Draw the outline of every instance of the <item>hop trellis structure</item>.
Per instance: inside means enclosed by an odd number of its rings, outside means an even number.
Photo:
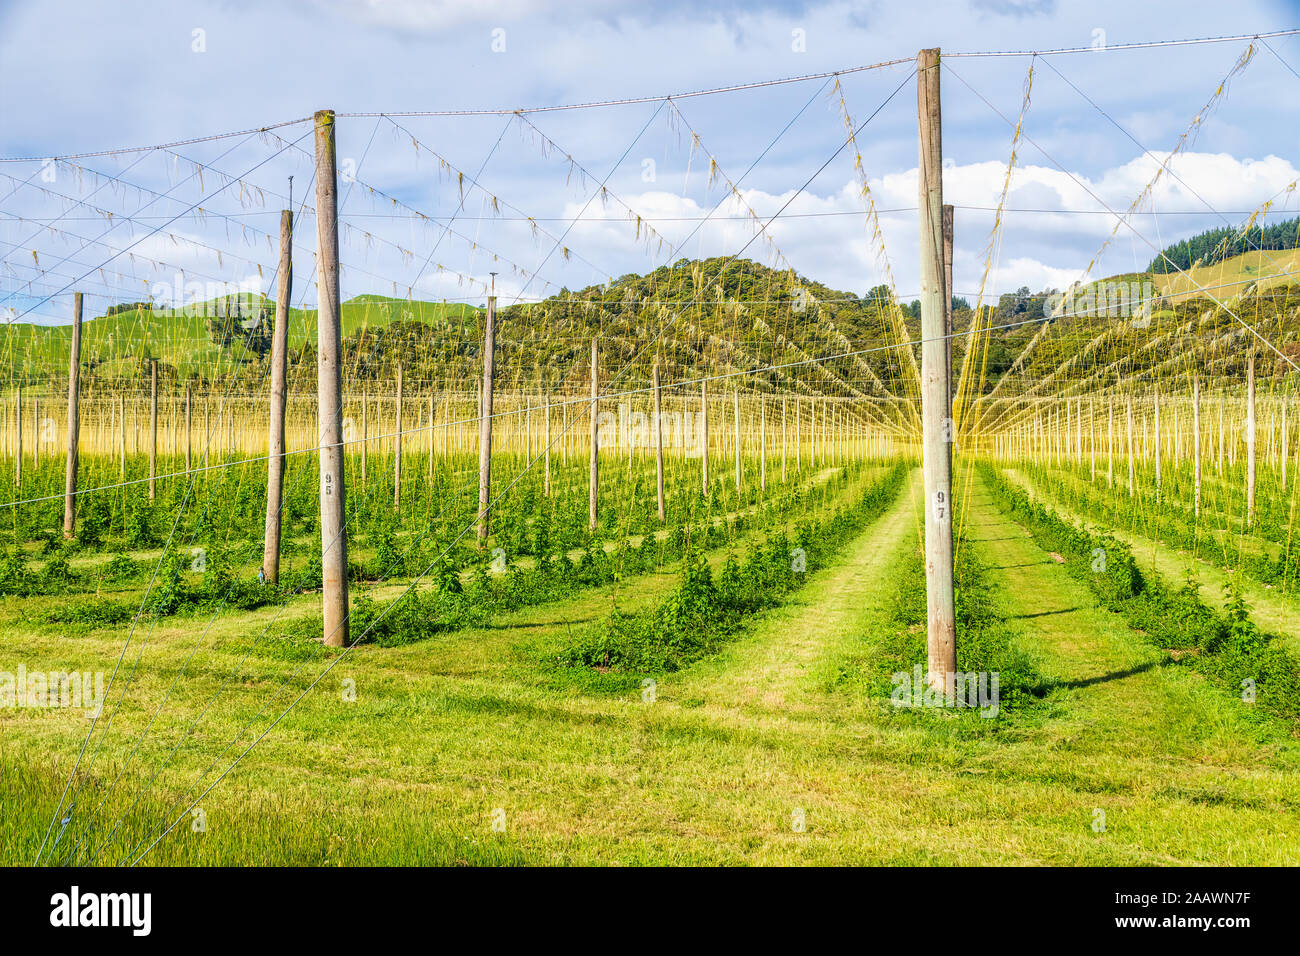
[[[1031,93],[1052,76],[1093,102],[1052,64],[1071,50],[1030,54],[1016,105],[1004,114],[938,49],[862,68],[768,84],[788,110],[748,169],[712,140],[699,114],[735,88],[562,110],[333,114],[178,143],[1,163],[5,410],[0,435],[5,562],[0,584],[16,594],[74,593],[69,612],[123,630],[123,652],[37,853],[38,862],[141,861],[356,646],[409,643],[596,585],[614,589],[600,637],[579,636],[552,657],[599,671],[678,667],[679,639],[653,641],[656,626],[700,635],[698,655],[727,629],[690,600],[717,558],[720,594],[750,573],[774,596],[801,584],[810,552],[820,562],[905,486],[913,490],[926,582],[927,686],[953,698],[964,662],[956,581],[977,489],[1006,488],[1123,540],[1171,538],[1198,560],[1292,595],[1299,318],[1290,249],[1260,249],[1261,226],[1290,208],[1294,182],[1236,221],[1211,262],[1178,262],[1141,226],[1162,183],[1182,180],[1178,160],[1267,42],[1239,38],[1245,45],[1169,151],[1152,152],[1151,178],[1120,212],[1038,146]],[[1072,286],[994,298],[1016,173],[1034,150],[1091,195],[1111,230]],[[899,109],[917,84],[918,204],[902,212],[919,227],[916,309],[894,281],[900,250],[887,250],[869,134],[878,115]],[[1007,128],[1008,152],[987,234],[961,230],[969,206],[944,193],[941,85]],[[798,200],[837,174],[862,204],[846,220],[865,241],[861,295],[828,288],[790,243],[789,223],[813,215]],[[192,731],[254,656],[273,644],[289,662],[265,705],[205,767]],[[199,710],[172,715],[173,694],[216,626],[243,613],[241,656]],[[833,116],[809,175],[760,191],[754,171],[817,103]],[[168,618],[185,611],[197,621],[173,683],[142,700],[131,679]],[[678,573],[681,591],[635,626],[619,605],[624,577],[649,570]],[[608,169],[576,147],[593,110],[627,110],[627,146]],[[625,169],[653,184],[658,150],[686,171],[677,187],[699,215],[665,216]],[[127,767],[94,788],[104,755],[151,761],[124,807],[115,790]],[[1108,272],[1122,236],[1163,267]],[[954,259],[978,248],[978,292],[954,283]],[[163,794],[164,812],[146,827],[124,826],[146,794]],[[154,747],[161,714],[180,731]],[[48,562],[41,582],[26,567],[37,553]],[[511,193],[517,182],[537,183],[532,201]]]

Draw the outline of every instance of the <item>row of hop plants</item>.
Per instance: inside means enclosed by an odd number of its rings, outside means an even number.
[[[81,489],[104,489],[79,496],[77,543],[91,550],[113,545],[132,550],[161,546],[173,530],[182,537],[197,530],[205,501],[219,519],[215,523],[233,538],[260,524],[265,508],[265,463],[257,461],[158,480],[155,501],[145,495],[147,466],[140,455],[129,458],[123,487],[115,459],[101,457],[83,461],[80,478]],[[40,543],[62,532],[63,461],[51,458],[25,468],[22,489],[9,486],[0,491],[3,519],[0,528],[10,548]],[[400,517],[406,523],[440,513],[476,474],[476,461],[462,455],[436,461],[429,472],[427,455],[407,456]],[[638,459],[630,472],[620,463],[609,463],[602,472],[599,521],[641,530],[656,523],[654,462]],[[719,469],[705,496],[700,494],[697,461],[669,461],[667,479],[669,513],[698,509],[701,501],[730,511],[757,504],[764,496],[758,487],[756,462],[746,461],[746,484],[738,493],[729,480],[729,469]],[[287,459],[283,506],[287,522],[310,534],[317,507],[316,463],[310,455]],[[366,482],[361,483],[355,455],[348,462],[349,502],[362,517],[392,495],[392,456],[373,455]],[[574,516],[574,531],[586,527],[587,472],[585,462],[555,462],[551,497],[561,513]],[[544,498],[540,469],[535,467],[513,488],[505,500],[532,503]],[[525,464],[521,455],[517,461],[500,461],[497,472],[512,479]],[[183,459],[161,459],[158,466],[161,474],[183,471]],[[464,509],[473,517],[473,504]]]
[[[535,525],[530,567],[513,560],[504,552],[480,551],[467,541],[446,556],[424,554],[416,561],[393,554],[391,543],[380,546],[376,553],[374,570],[389,560],[405,563],[412,574],[424,574],[425,582],[389,603],[361,596],[354,602],[350,622],[351,642],[391,647],[422,641],[442,633],[480,625],[496,615],[562,599],[577,590],[611,584],[630,576],[661,570],[680,560],[692,561],[700,551],[711,551],[738,539],[754,528],[777,524],[806,502],[808,495],[801,493],[770,499],[753,512],[728,515],[724,520],[707,509],[694,513],[691,520],[682,513],[661,537],[652,530],[623,535],[612,548],[589,536],[583,549],[556,548],[549,538],[545,511]],[[819,500],[832,500],[853,482],[858,469],[847,469],[815,493]],[[318,620],[309,618],[292,629],[301,637],[318,633]],[[354,576],[365,571],[353,569]]]
[[[1253,689],[1257,705],[1264,710],[1290,720],[1300,719],[1300,662],[1279,637],[1262,631],[1253,621],[1235,574],[1229,577],[1222,612],[1206,604],[1191,573],[1181,586],[1173,588],[1156,576],[1144,574],[1127,546],[1110,535],[1095,534],[1064,519],[986,463],[979,465],[981,475],[1005,511],[1027,528],[1040,547],[1064,556],[1066,569],[1088,585],[1104,607],[1122,615],[1132,627],[1161,649],[1184,652],[1177,658],[1238,697],[1247,688]]]
[[[608,619],[583,633],[555,659],[563,667],[595,667],[639,673],[658,673],[678,670],[718,650],[762,610],[777,606],[808,581],[809,574],[828,565],[840,548],[894,502],[906,477],[907,466],[899,463],[863,490],[853,501],[830,510],[819,519],[808,517],[796,524],[792,533],[779,526],[749,545],[741,557],[731,553],[716,577],[700,549],[689,546],[684,556],[678,584],[652,608],[635,612],[614,611]]]
[[[1275,518],[1259,516],[1247,535],[1219,527],[1223,520],[1204,498],[1201,516],[1197,517],[1189,499],[1184,500],[1178,489],[1165,482],[1158,500],[1153,486],[1139,483],[1132,498],[1118,485],[1113,493],[1090,494],[1077,477],[1069,478],[1040,467],[1027,469],[1036,484],[1098,524],[1142,531],[1173,547],[1239,571],[1261,583],[1269,585],[1284,584],[1295,580],[1298,568],[1292,529],[1278,525]]]

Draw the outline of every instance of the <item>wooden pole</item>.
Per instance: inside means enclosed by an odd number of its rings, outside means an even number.
[[[324,642],[327,646],[343,646],[349,639],[348,551],[346,529],[346,490],[343,463],[341,355],[341,308],[339,282],[335,115],[330,109],[315,113],[315,157],[318,287],[318,396],[320,491],[320,523],[322,543],[323,624]]]
[[[782,400],[781,425],[781,481],[783,485],[787,482],[787,399],[783,395]]]
[[[740,495],[742,487],[741,431],[740,426],[740,412],[738,390],[733,390],[733,429],[735,476],[735,486],[738,497]]]
[[[363,493],[367,482],[368,445],[368,399],[367,394],[363,388],[361,399],[361,475],[361,481]]]
[[[22,482],[23,445],[22,388],[19,384],[15,390],[16,446],[15,473],[15,488],[21,488]]]
[[[1132,398],[1126,399],[1127,413],[1128,453],[1128,495],[1133,498],[1135,491],[1135,447],[1134,416]]]
[[[759,399],[760,421],[760,490],[762,494],[766,494],[767,436],[766,429],[766,401],[761,395]]]
[[[1107,402],[1108,407],[1107,448],[1107,474],[1108,488],[1113,488],[1114,421],[1114,407],[1113,398]]]
[[[942,208],[942,224],[944,279],[944,347],[947,369],[946,373],[950,388],[952,381],[953,282],[954,236],[954,205],[944,204]],[[952,444],[950,441],[948,452],[951,459]]]
[[[280,233],[280,259],[277,272],[277,298],[272,338],[270,406],[269,413],[267,499],[265,522],[264,557],[262,568],[264,581],[271,584],[277,584],[280,558],[282,494],[285,465],[285,418],[287,395],[287,341],[292,284],[292,211],[286,208],[281,214]],[[189,422],[189,392],[187,387],[186,417]],[[187,445],[187,470],[190,451]]]
[[[158,425],[157,406],[158,378],[158,364],[157,359],[151,359],[151,379],[150,396],[151,406],[150,425],[151,433],[149,449],[149,462],[148,495],[149,500],[155,500],[156,492],[157,423]]]
[[[1202,467],[1201,462],[1201,436],[1199,394],[1199,378],[1193,376],[1193,428],[1194,486],[1194,514],[1199,517],[1201,502]]]
[[[77,484],[80,421],[79,396],[80,360],[83,295],[77,291],[74,295],[74,310],[69,363],[66,460],[63,533],[65,538],[72,538],[75,530],[75,503]]]
[[[546,401],[544,431],[545,442],[544,455],[544,491],[546,496],[551,496],[551,454],[552,438],[551,433],[552,399],[551,395],[547,394],[545,400]]]
[[[597,525],[598,513],[598,483],[599,479],[598,446],[598,340],[593,336],[591,350],[591,403],[589,411],[590,419],[590,463],[589,486],[589,528],[594,531]]]
[[[1284,394],[1282,399],[1280,451],[1281,457],[1281,489],[1284,493],[1287,489],[1289,444],[1288,405],[1287,398]]]
[[[1160,417],[1160,397],[1158,392],[1153,392],[1154,421],[1155,490],[1157,503],[1161,502],[1162,482],[1162,451]]]
[[[951,506],[951,473],[950,444],[945,439],[945,420],[949,415],[950,395],[946,333],[945,274],[943,255],[943,204],[939,49],[922,50],[918,56],[919,188],[921,293],[923,465],[925,492],[925,537],[928,619],[928,679],[931,687],[943,692],[947,701],[955,692],[955,608]]]
[[[479,508],[477,537],[480,550],[486,546],[489,530],[488,519],[491,479],[493,388],[495,353],[495,296],[488,296],[485,323],[483,362],[483,372],[480,388],[479,449]]]
[[[187,474],[192,471],[192,384],[188,382],[186,386],[185,409],[185,426],[186,432],[185,455],[185,465]]]
[[[796,398],[795,409],[794,434],[795,458],[796,471],[801,473],[802,469],[801,417],[800,404]]]
[[[1256,397],[1255,374],[1255,350],[1252,346],[1248,355],[1247,378],[1247,413],[1246,422],[1247,468],[1246,487],[1247,509],[1247,527],[1253,526],[1255,514],[1256,460]]]
[[[701,433],[702,493],[706,499],[709,495],[709,447],[707,385],[707,381],[701,381],[700,402]]]
[[[400,512],[401,494],[401,483],[403,415],[403,400],[404,396],[403,381],[403,364],[398,362],[396,372],[395,444],[393,484],[393,507],[395,512]]]
[[[125,400],[123,394],[119,394],[118,418],[119,420],[119,467],[121,479],[125,480],[126,470],[126,437],[125,414]]]
[[[661,390],[659,362],[653,364],[652,374],[654,401],[654,430],[656,450],[657,492],[658,516],[660,523],[664,523],[666,519],[666,514],[662,428]]]

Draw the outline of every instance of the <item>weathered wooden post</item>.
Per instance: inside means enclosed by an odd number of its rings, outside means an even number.
[[[949,417],[950,394],[946,334],[945,280],[943,253],[943,204],[939,49],[922,50],[918,56],[919,187],[921,294],[923,467],[925,492],[925,537],[928,619],[928,682],[948,700],[955,694],[955,608],[951,506],[951,464],[949,443],[945,439],[945,419]]]
[[[364,491],[367,481],[368,447],[368,398],[363,386],[361,398],[361,433],[360,440],[361,460],[360,460],[362,492],[364,497]]]
[[[1156,502],[1160,504],[1162,488],[1162,451],[1160,413],[1160,397],[1157,389],[1152,393],[1154,410],[1154,453],[1155,475],[1155,488]]]
[[[22,482],[23,445],[22,386],[18,385],[15,389],[15,396],[14,400],[16,427],[15,488],[21,488]]]
[[[324,643],[329,646],[344,646],[349,636],[348,553],[346,529],[346,492],[343,459],[341,360],[341,308],[339,283],[335,116],[330,109],[315,113],[315,157],[318,288],[318,395],[320,492]]]
[[[186,432],[185,453],[185,466],[187,474],[192,471],[192,383],[187,382],[186,386],[185,407],[185,428]]]
[[[787,398],[783,395],[782,400],[781,425],[781,481],[783,485],[787,482]]]
[[[280,558],[282,494],[285,465],[285,418],[287,395],[287,338],[292,287],[292,211],[286,208],[281,214],[280,235],[280,258],[277,274],[277,297],[272,340],[270,405],[269,412],[267,500],[265,521],[264,556],[262,568],[264,580],[271,584],[277,584]],[[188,430],[189,414],[189,391],[187,386],[186,420]],[[187,471],[189,466],[189,449],[187,444]]]
[[[1256,462],[1256,423],[1255,349],[1252,345],[1248,354],[1247,377],[1247,409],[1246,424],[1247,468],[1246,487],[1247,509],[1247,527],[1253,526],[1255,514]]]
[[[552,438],[551,433],[552,397],[548,392],[545,397],[545,412],[544,435],[545,444],[544,451],[544,494],[549,497],[551,493],[551,454]]]
[[[598,428],[598,340],[593,336],[591,350],[591,402],[589,411],[590,419],[590,463],[589,486],[589,528],[594,531],[597,525],[598,515],[598,487],[599,477],[598,454],[599,447]]]
[[[65,538],[72,538],[75,530],[75,499],[77,491],[77,482],[80,422],[79,393],[83,294],[77,291],[74,295],[74,311],[69,362],[66,459],[63,534]]]
[[[1193,431],[1194,483],[1194,514],[1199,517],[1201,502],[1201,485],[1202,481],[1200,409],[1199,404],[1199,377],[1193,376]]]
[[[1288,469],[1289,441],[1288,408],[1287,395],[1282,396],[1280,449],[1281,461],[1281,489],[1284,493],[1287,487]]]
[[[1108,413],[1107,444],[1107,474],[1108,488],[1113,488],[1114,481],[1113,476],[1114,434],[1114,404],[1113,399],[1108,399],[1107,403]]]
[[[942,210],[943,265],[944,269],[944,332],[945,338],[944,345],[947,367],[947,380],[951,389],[952,381],[953,289],[954,231],[954,206],[950,204],[943,204]],[[948,449],[950,460],[953,442],[949,441]],[[951,405],[949,404],[950,412],[947,417],[951,418]]]
[[[432,482],[435,472],[435,396],[431,390],[427,398],[427,430],[428,478]]]
[[[802,472],[802,452],[801,423],[802,415],[800,410],[801,406],[800,402],[796,398],[795,405],[794,438],[796,472]]]
[[[1131,498],[1135,493],[1135,444],[1134,415],[1132,397],[1126,399],[1128,444],[1128,493]]]
[[[158,372],[158,359],[150,359],[151,376],[150,399],[151,403],[150,422],[150,429],[148,495],[149,500],[154,500],[156,496],[156,469],[158,418],[157,412]]]
[[[494,294],[488,296],[484,335],[483,372],[480,388],[479,411],[479,507],[477,537],[480,550],[486,546],[489,530],[488,515],[490,504],[493,409],[493,385],[495,361],[495,310],[496,300]]]
[[[733,389],[733,434],[735,469],[735,486],[738,497],[742,488],[742,453],[739,400],[738,389]]]
[[[654,405],[654,435],[656,450],[657,495],[658,517],[662,524],[666,519],[662,425],[661,386],[659,362],[653,364],[652,374]]]
[[[701,381],[700,402],[701,435],[702,487],[702,494],[706,499],[709,495],[709,447],[707,381]]]
[[[403,438],[403,400],[404,396],[403,381],[403,365],[399,360],[396,370],[396,390],[395,427],[393,489],[393,510],[400,513],[401,493],[401,481]]]

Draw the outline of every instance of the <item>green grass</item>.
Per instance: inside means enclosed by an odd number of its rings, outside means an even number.
[[[240,348],[224,349],[209,337],[207,316],[167,310],[149,311],[128,310],[109,316],[86,316],[83,324],[82,363],[103,378],[138,379],[138,359],[149,356],[174,369],[181,380],[197,374],[216,381],[232,371],[241,356]],[[71,314],[66,325],[46,325],[18,322],[6,325],[0,343],[0,367],[8,365],[10,381],[42,381],[51,369],[66,370],[71,340]],[[364,328],[381,328],[396,320],[415,320],[437,327],[474,321],[479,311],[470,306],[389,298],[376,295],[360,295],[341,304],[342,333],[345,338]],[[290,308],[289,347],[296,350],[316,338],[316,309]],[[274,308],[272,301],[254,297],[254,303]]]
[[[977,489],[967,506],[969,536],[1016,646],[1029,653],[1053,685],[1040,704],[986,722],[973,713],[902,713],[857,679],[896,622],[897,577],[918,544],[919,473],[895,504],[797,592],[713,655],[657,681],[653,703],[636,686],[619,689],[556,679],[536,648],[563,640],[569,628],[608,612],[613,589],[597,589],[502,617],[486,626],[399,648],[362,647],[349,654],[200,802],[207,832],[194,832],[190,814],[141,861],[150,864],[552,863],[895,864],[1296,864],[1300,858],[1300,748],[1285,722],[1244,714],[1242,705],[1142,640]],[[192,623],[167,619],[148,638],[127,702],[116,718],[69,833],[93,810],[123,766],[104,819],[127,818],[97,862],[119,862],[150,830],[196,781],[245,725],[251,727],[215,766],[225,767],[318,672],[325,658],[308,661],[264,713],[257,714],[297,664],[255,655],[137,807],[132,803],[192,718],[232,670],[247,636],[275,611],[221,616],[132,762],[126,758],[194,639]],[[0,711],[0,863],[33,860],[88,724],[73,712],[21,710]],[[25,623],[27,609],[47,598],[0,604],[6,641],[0,668],[11,669],[18,655],[31,668],[110,669],[122,645],[116,630],[67,635]],[[620,581],[620,594],[648,601],[672,576]],[[355,681],[356,701],[344,701],[344,680]],[[1093,831],[1097,810],[1105,812],[1105,832]],[[311,614],[307,597],[292,608]]]

